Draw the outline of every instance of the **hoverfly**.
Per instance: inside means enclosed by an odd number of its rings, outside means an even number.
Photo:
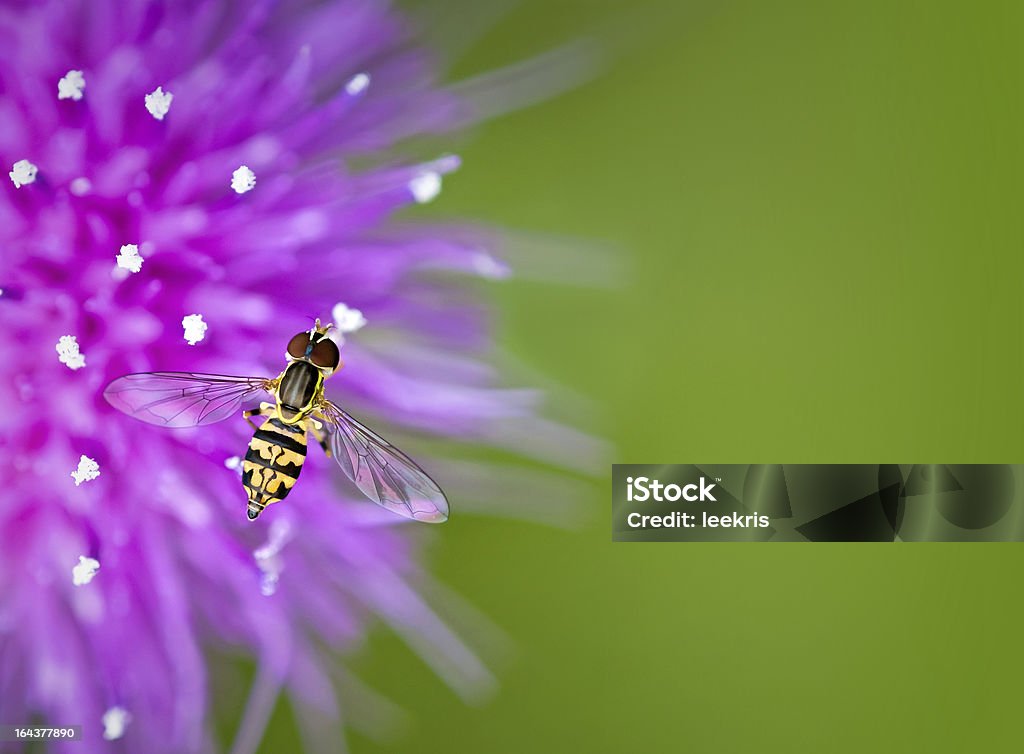
[[[248,519],[256,519],[268,505],[284,500],[297,480],[305,460],[308,433],[312,433],[326,453],[370,500],[403,517],[435,524],[447,520],[449,507],[443,491],[413,460],[330,401],[324,396],[324,382],[342,367],[339,348],[327,335],[332,325],[321,326],[319,318],[312,329],[296,334],[287,344],[285,369],[275,378],[233,376],[182,372],[157,372],[130,374],[113,380],[104,391],[104,397],[115,408],[139,420],[159,426],[178,428],[208,425],[230,418],[245,401],[265,392],[275,398],[241,414],[256,429],[242,465],[242,481],[248,496]],[[265,418],[258,426],[252,417]]]

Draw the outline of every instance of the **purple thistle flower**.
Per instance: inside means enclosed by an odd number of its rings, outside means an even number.
[[[316,742],[317,720],[339,708],[323,646],[340,652],[363,637],[371,614],[388,620],[449,683],[468,694],[490,682],[486,669],[417,594],[412,585],[424,577],[410,526],[341,488],[327,461],[313,457],[291,497],[251,525],[237,464],[251,433],[240,419],[194,430],[162,431],[116,414],[100,397],[105,384],[124,373],[166,369],[259,375],[280,371],[286,339],[332,311],[348,334],[344,370],[330,385],[334,398],[357,414],[463,440],[493,441],[499,421],[510,443],[524,437],[534,395],[495,387],[494,371],[478,357],[489,344],[482,308],[451,273],[500,278],[506,269],[483,249],[494,239],[477,229],[397,224],[389,218],[398,209],[434,198],[459,159],[443,155],[417,165],[392,161],[387,152],[400,139],[451,130],[473,115],[459,98],[436,84],[428,56],[412,45],[404,21],[375,0],[325,2],[89,2],[9,2],[0,9],[0,153],[11,177],[0,192],[0,378],[5,398],[0,424],[0,722],[83,726],[85,743],[54,744],[58,752],[115,750],[174,752],[213,751],[205,654],[211,647],[236,647],[256,657],[258,670],[233,751],[252,751],[279,692],[292,694],[305,732]],[[473,469],[458,474],[472,490]]]

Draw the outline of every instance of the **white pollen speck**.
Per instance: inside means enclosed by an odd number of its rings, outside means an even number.
[[[79,177],[72,180],[70,184],[70,192],[76,196],[83,196],[89,193],[91,189],[91,183],[88,178],[83,177]]]
[[[486,252],[478,252],[473,259],[473,266],[477,273],[486,278],[497,279],[507,277],[509,273],[509,269],[503,264]]]
[[[231,187],[237,194],[242,194],[252,190],[256,184],[256,177],[253,171],[245,165],[242,165],[232,173]]]
[[[367,324],[367,320],[360,310],[348,307],[346,304],[339,302],[332,308],[332,321],[336,329],[343,333],[349,333],[357,331]]]
[[[433,172],[426,172],[415,177],[408,182],[408,187],[417,203],[424,204],[429,202],[436,198],[440,192],[442,187],[442,180],[440,174]]]
[[[208,326],[204,321],[201,314],[192,314],[183,318],[182,323],[184,330],[184,338],[190,345],[194,345],[204,339]]]
[[[105,740],[113,740],[120,739],[123,735],[126,728],[131,719],[131,715],[122,707],[116,706],[107,710],[103,715],[102,720],[104,727],[104,731],[103,735]]]
[[[262,546],[253,552],[254,558],[258,561],[266,560],[279,554],[284,546],[291,537],[291,524],[285,519],[280,518],[274,520],[269,530],[267,542]]]
[[[67,366],[73,371],[85,366],[85,357],[80,352],[76,337],[71,335],[65,335],[60,338],[58,343],[55,347],[59,357],[59,361]]]
[[[276,519],[270,528],[268,540],[264,545],[253,552],[254,559],[261,572],[260,589],[263,596],[272,596],[275,592],[284,566],[280,554],[282,549],[291,536],[291,526],[285,519]]]
[[[359,94],[365,90],[370,85],[370,76],[365,73],[358,73],[349,80],[345,86],[346,93],[352,96]]]
[[[81,586],[90,583],[101,566],[98,560],[84,556],[79,556],[79,563],[72,568],[72,578],[74,586]]]
[[[241,474],[242,460],[239,456],[232,456],[224,460],[224,464],[227,469],[239,471]]]
[[[277,584],[279,580],[279,573],[271,571],[262,573],[260,586],[261,594],[267,597],[271,596],[276,592]]]
[[[169,110],[173,99],[173,94],[169,92],[164,92],[159,85],[152,93],[145,95],[145,106],[152,116],[158,120],[162,120]]]
[[[14,163],[9,175],[16,188],[33,183],[36,179],[38,169],[36,165],[27,160],[23,159]]]
[[[81,70],[69,70],[65,76],[58,81],[58,99],[72,99],[77,101],[83,99],[83,92],[86,86],[84,75]]]
[[[90,481],[100,476],[100,471],[98,463],[94,460],[82,454],[80,458],[77,469],[70,474],[75,482],[78,487],[82,482]]]
[[[125,269],[132,273],[138,273],[141,269],[144,259],[139,254],[139,247],[135,244],[128,244],[120,246],[120,252],[116,258],[118,268]]]

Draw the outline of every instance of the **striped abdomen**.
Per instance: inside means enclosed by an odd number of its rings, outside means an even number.
[[[255,433],[250,443],[244,460],[242,480],[248,495],[248,518],[255,519],[267,505],[284,499],[294,485],[301,471],[306,455],[306,421],[302,420],[293,425],[286,424],[275,416],[266,420]]]

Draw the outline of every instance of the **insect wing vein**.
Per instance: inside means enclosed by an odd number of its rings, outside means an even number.
[[[212,424],[230,417],[247,397],[261,390],[269,390],[272,381],[266,378],[195,373],[154,372],[127,375],[112,381],[104,392],[104,396],[109,403],[120,411],[148,423],[175,428]]]
[[[416,463],[401,451],[328,400],[323,412],[328,421],[332,455],[337,464],[368,498],[391,511],[408,518],[435,523],[443,522],[448,518],[449,506],[443,491]]]

